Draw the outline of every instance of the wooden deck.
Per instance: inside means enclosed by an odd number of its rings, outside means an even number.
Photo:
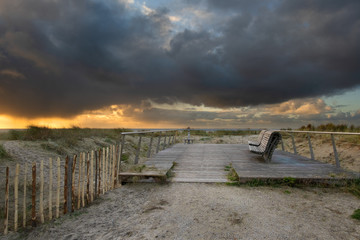
[[[226,173],[223,168],[231,163],[234,168],[241,179],[247,180],[252,179],[281,179],[287,177],[292,177],[298,179],[316,179],[359,178],[359,174],[339,169],[332,165],[323,163],[299,156],[281,151],[275,151],[271,163],[265,163],[261,156],[251,153],[248,149],[247,145],[237,144],[177,144],[172,147],[160,152],[146,162],[146,166],[152,166],[159,169],[165,174],[171,167],[174,161],[176,163],[173,170],[175,177],[171,180],[174,182],[227,182]]]

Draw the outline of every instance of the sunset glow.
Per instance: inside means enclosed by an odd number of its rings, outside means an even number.
[[[328,122],[359,125],[360,117],[360,27],[360,2],[355,0],[344,1],[236,1],[201,0],[197,1],[163,0],[91,0],[87,1],[1,0],[0,5],[0,128],[24,128],[32,124],[58,128],[77,126],[95,128],[180,128],[188,126],[199,128],[296,128],[308,123],[321,124]]]

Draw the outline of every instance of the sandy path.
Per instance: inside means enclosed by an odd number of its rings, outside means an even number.
[[[66,216],[54,222],[40,226],[32,231],[27,233],[9,235],[10,239],[20,238],[31,239],[174,239],[360,239],[360,222],[349,218],[354,210],[360,207],[360,200],[352,195],[340,192],[335,189],[310,189],[260,187],[256,188],[244,187],[232,187],[220,184],[172,183],[170,184],[130,184],[106,194],[98,200],[100,204],[95,204],[74,216]]]

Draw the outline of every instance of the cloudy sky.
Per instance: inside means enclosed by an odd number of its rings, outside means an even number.
[[[359,125],[360,113],[360,0],[271,0],[267,1],[257,0],[150,0],[146,1],[128,0],[0,0],[0,128],[20,128],[32,123],[54,127],[68,127],[74,125],[85,127],[126,127],[130,128],[193,127],[199,128],[298,127],[308,123],[317,124],[329,122]]]

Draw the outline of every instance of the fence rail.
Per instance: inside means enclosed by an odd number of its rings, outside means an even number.
[[[333,132],[313,131],[307,131],[287,130],[278,130],[276,131],[287,133],[289,133],[292,141],[293,152],[296,156],[298,153],[296,147],[295,139],[294,137],[294,133],[305,134],[306,134],[308,142],[309,150],[311,159],[314,160],[315,158],[313,146],[311,140],[311,135],[320,135],[318,134],[326,135],[330,135],[333,149],[333,153],[335,161],[336,167],[341,168],[339,156],[336,145],[336,141],[335,140],[334,135],[345,135],[360,136],[360,133],[342,132]],[[282,142],[281,140],[281,146],[283,151],[285,151],[284,144],[283,140]]]

